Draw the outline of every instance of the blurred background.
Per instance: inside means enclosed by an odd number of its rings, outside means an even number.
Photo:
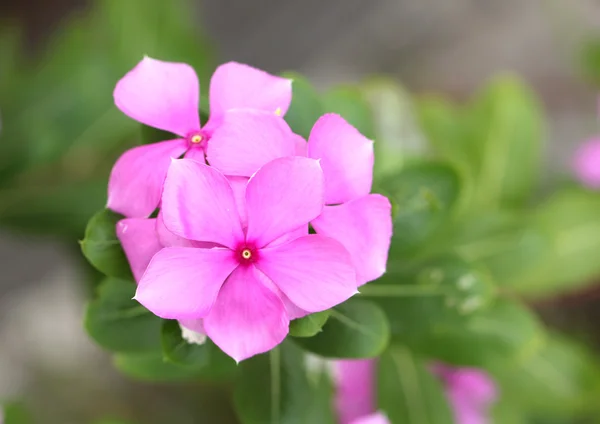
[[[77,246],[90,215],[104,206],[106,177],[114,160],[126,147],[134,144],[138,128],[112,105],[112,90],[117,80],[145,54],[166,60],[184,60],[197,69],[203,89],[207,90],[210,73],[218,63],[234,59],[275,73],[291,70],[304,74],[321,90],[338,83],[356,83],[373,74],[390,76],[416,95],[432,91],[458,101],[464,100],[499,71],[515,71],[536,91],[544,106],[547,119],[544,183],[549,187],[570,173],[570,161],[577,144],[600,131],[597,106],[599,54],[594,48],[600,38],[600,3],[596,0],[325,0],[211,0],[197,1],[173,0],[25,0],[0,2],[0,292],[0,399],[24,399],[40,423],[85,424],[107,414],[149,423],[194,423],[189,406],[190,390],[131,382],[114,371],[107,356],[85,336],[80,319],[90,289],[80,282],[93,278],[93,273],[84,263]],[[571,325],[574,319],[593,323],[600,293],[592,290],[536,305],[548,320],[559,326]],[[228,400],[215,390],[194,398],[194,408],[216,414],[208,405]],[[222,416],[207,416],[206,423],[231,421],[228,408],[220,408]]]

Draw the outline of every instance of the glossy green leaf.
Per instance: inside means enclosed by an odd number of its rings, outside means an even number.
[[[160,336],[161,320],[133,299],[136,288],[134,282],[112,278],[108,278],[99,286],[96,299],[90,302],[87,307],[84,320],[84,324],[87,332],[99,345],[106,349],[117,352],[129,352],[160,351]]]
[[[292,102],[285,116],[285,119],[295,133],[300,135],[307,139],[314,124],[323,113],[323,106],[317,92],[307,79],[295,73],[288,72],[282,75],[293,80],[292,88],[293,92]]]
[[[325,113],[336,113],[340,115],[366,137],[370,139],[374,139],[375,135],[373,119],[373,113],[363,94],[357,87],[351,86],[340,86],[332,89],[325,93],[322,97],[323,108]]]
[[[296,337],[311,337],[319,333],[327,321],[331,313],[330,309],[325,311],[314,313],[302,318],[291,321],[289,328],[289,335]]]
[[[434,377],[423,360],[417,357],[406,347],[393,346],[379,359],[377,378],[378,407],[386,414],[392,423],[419,424],[453,424],[454,422],[441,382]]]
[[[310,424],[312,397],[312,388],[308,379],[303,352],[291,343],[286,341],[268,353],[253,357],[240,363],[240,370],[234,392],[234,404],[238,416],[242,424]]]
[[[378,306],[372,302],[360,299],[352,299],[332,309],[330,317],[320,332],[313,337],[293,339],[296,343],[306,350],[327,358],[362,358],[375,357],[385,349],[389,341],[390,331],[386,316]]]
[[[460,194],[460,180],[458,175],[451,165],[441,163],[420,163],[406,166],[401,171],[381,182],[380,190],[390,198],[394,206],[394,237],[391,249],[390,256],[392,261],[412,254],[427,241],[444,222],[451,216],[452,208]]]
[[[86,229],[84,238],[80,244],[84,255],[93,266],[100,271],[108,276],[127,279],[132,279],[131,269],[119,241],[116,236],[116,224],[123,217],[107,209],[97,212],[90,220]]]
[[[374,145],[375,157],[374,176],[376,181],[399,171],[404,164],[414,158],[426,156],[430,150],[418,122],[414,103],[408,92],[394,80],[378,77],[361,84],[361,89],[372,111],[375,141]]]

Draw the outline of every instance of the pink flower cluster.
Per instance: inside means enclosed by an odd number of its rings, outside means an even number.
[[[375,390],[376,380],[375,372],[376,364],[375,360],[367,359],[363,360],[351,360],[335,361],[334,368],[336,387],[335,407],[340,424],[389,424],[388,418],[380,412],[376,412]],[[444,387],[447,398],[452,410],[456,424],[487,424],[491,422],[489,418],[489,410],[497,398],[496,386],[490,377],[482,371],[472,368],[456,368],[438,363],[431,367],[433,374],[439,378]]]
[[[130,117],[142,123],[175,134],[172,140],[136,147],[124,153],[116,163],[110,176],[107,207],[126,216],[117,225],[117,232],[138,283],[135,299],[159,317],[179,320],[183,329],[207,336],[236,361],[270,350],[286,337],[290,320],[333,307],[357,293],[357,287],[384,274],[392,232],[391,207],[387,198],[372,193],[373,144],[337,114],[326,114],[315,123],[308,141],[293,133],[283,118],[292,100],[292,81],[232,61],[217,68],[209,87],[210,117],[203,127],[199,119],[199,84],[194,70],[187,65],[145,58],[118,82],[114,94],[116,106]],[[310,225],[317,234],[308,234]],[[157,218],[149,218],[158,209]]]

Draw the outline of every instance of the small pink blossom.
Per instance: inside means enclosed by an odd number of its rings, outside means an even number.
[[[291,140],[291,131],[280,116],[285,114],[291,101],[291,81],[239,63],[229,62],[217,68],[211,80],[209,89],[210,117],[205,125],[201,126],[199,115],[199,83],[195,71],[188,64],[167,62],[146,57],[118,82],[114,91],[115,104],[126,115],[146,125],[173,133],[174,139],[157,143],[135,147],[125,152],[114,165],[109,182],[107,207],[128,217],[147,217],[158,207],[162,186],[171,158],[185,157],[204,162],[206,154],[212,165],[221,169],[227,174],[232,167],[238,172],[230,174],[248,177],[258,169],[257,158],[265,161],[292,154],[295,146]],[[228,139],[241,136],[247,145],[244,149],[232,153]],[[274,146],[265,141],[274,134],[283,136],[284,142]],[[234,160],[233,166],[228,162]]]
[[[162,222],[175,239],[168,241],[171,245],[160,250],[153,256],[139,283],[135,299],[159,317],[187,322],[202,319],[202,328],[215,344],[237,361],[271,349],[282,341],[288,333],[290,307],[313,313],[330,308],[344,301],[356,293],[356,276],[349,254],[339,242],[321,235],[307,235],[307,223],[321,213],[323,207],[324,185],[323,173],[317,160],[292,156],[271,161],[254,174],[245,184],[243,196],[235,195],[232,183],[223,174],[214,168],[193,160],[174,160],[168,170],[162,198]],[[245,200],[246,226],[240,217],[240,197]],[[158,220],[153,223],[158,234],[160,225]],[[127,241],[120,235],[126,250]]]
[[[579,147],[575,153],[573,163],[573,168],[578,179],[587,186],[593,189],[600,189],[600,137],[596,137],[588,140]]]

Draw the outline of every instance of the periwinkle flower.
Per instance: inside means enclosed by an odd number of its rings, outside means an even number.
[[[114,165],[109,182],[107,207],[128,217],[148,217],[159,205],[162,186],[171,158],[185,157],[204,162],[206,155],[213,166],[226,165],[228,155],[226,138],[249,132],[247,128],[255,129],[260,133],[262,124],[269,123],[271,130],[292,134],[281,118],[287,110],[291,101],[291,80],[275,76],[243,64],[229,62],[218,67],[211,79],[209,91],[210,115],[208,122],[202,127],[199,115],[199,83],[195,71],[188,64],[167,62],[146,57],[118,82],[114,91],[115,104],[126,115],[146,125],[173,133],[174,139],[132,148],[124,153]],[[281,144],[266,153],[260,149],[260,140],[251,140],[248,133],[244,141],[253,145],[256,155],[262,155],[267,161],[274,158],[293,154],[293,143]],[[260,167],[252,163],[253,156],[249,155],[245,160],[252,169],[247,178]]]
[[[319,235],[308,235],[308,222],[318,216],[323,209],[324,185],[323,173],[317,160],[292,156],[274,160],[263,166],[247,181],[243,195],[247,224],[240,218],[239,209],[240,196],[236,196],[229,180],[215,168],[193,160],[173,160],[166,177],[161,204],[162,219],[167,230],[184,242],[180,245],[162,248],[154,255],[139,282],[135,299],[156,315],[185,322],[202,319],[202,328],[213,342],[237,361],[271,349],[287,336],[290,317],[288,308],[299,308],[308,312],[322,311],[343,302],[356,293],[357,281],[350,255],[342,245],[334,239]]]

